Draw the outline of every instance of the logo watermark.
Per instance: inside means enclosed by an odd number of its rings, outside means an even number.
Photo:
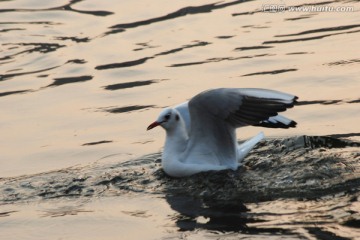
[[[293,6],[288,6],[285,4],[263,4],[261,10],[264,12],[274,13],[283,12],[310,12],[308,13],[317,12],[355,12],[355,10],[354,6],[335,6],[313,5]]]

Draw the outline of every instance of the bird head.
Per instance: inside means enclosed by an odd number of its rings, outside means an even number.
[[[170,130],[176,126],[180,119],[179,114],[175,109],[169,108],[165,108],[159,115],[157,119],[157,120],[150,124],[147,128],[147,130],[149,130],[155,127],[160,126],[164,128],[166,130]]]

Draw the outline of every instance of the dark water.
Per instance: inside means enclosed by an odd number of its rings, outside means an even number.
[[[3,179],[0,186],[2,209],[1,213],[3,230],[6,238],[12,237],[12,232],[16,232],[15,238],[38,238],[29,231],[16,231],[19,225],[31,228],[48,237],[62,238],[65,230],[67,238],[88,238],[97,239],[103,237],[112,239],[121,234],[126,239],[143,238],[147,239],[210,238],[222,239],[245,238],[334,239],[356,239],[359,235],[359,190],[360,182],[359,159],[360,143],[331,137],[298,136],[284,139],[271,139],[261,143],[245,161],[243,166],[237,171],[229,171],[202,173],[189,178],[177,179],[167,177],[160,167],[160,154],[150,154],[139,159],[113,164],[95,164],[85,167],[75,167],[38,174]]]
[[[2,136],[0,142],[0,239],[118,239],[125,235],[127,239],[212,239],[263,239],[356,239],[359,235],[358,173],[359,148],[354,145],[360,140],[359,50],[360,18],[358,1],[304,1],[275,3],[287,8],[272,13],[263,11],[269,1],[127,1],[113,2],[77,0],[71,1],[14,1],[0,1],[0,129]],[[165,134],[161,131],[145,132],[146,126],[155,119],[161,108],[183,102],[202,90],[218,87],[249,87],[268,88],[297,94],[300,103],[285,115],[298,122],[298,128],[289,130],[266,129],[262,131],[271,138],[249,156],[245,167],[234,173],[225,172],[215,176],[206,174],[186,180],[170,180],[160,170],[159,155]],[[245,128],[238,131],[239,140],[243,140],[259,132],[260,128]],[[320,145],[313,141],[300,142],[302,135],[325,136]],[[234,189],[235,194],[219,193],[217,188]],[[283,143],[288,137],[295,146]],[[329,10],[329,7],[347,9],[343,11]],[[297,12],[290,7],[299,7]]]

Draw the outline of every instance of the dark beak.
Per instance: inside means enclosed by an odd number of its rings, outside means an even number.
[[[160,123],[156,121],[152,123],[147,127],[147,130],[149,130],[156,127],[160,125]]]

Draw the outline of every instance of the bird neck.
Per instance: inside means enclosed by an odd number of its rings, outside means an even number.
[[[170,129],[166,131],[166,136],[165,149],[168,148],[172,148],[172,150],[182,151],[184,149],[188,139],[188,135],[186,130],[185,127],[184,123],[180,121],[173,129]]]
[[[173,161],[177,161],[181,160],[179,158],[186,148],[186,147],[188,140],[188,133],[187,133],[184,121],[180,118],[178,124],[172,128],[166,130],[166,137],[163,154],[163,160],[169,162]]]

